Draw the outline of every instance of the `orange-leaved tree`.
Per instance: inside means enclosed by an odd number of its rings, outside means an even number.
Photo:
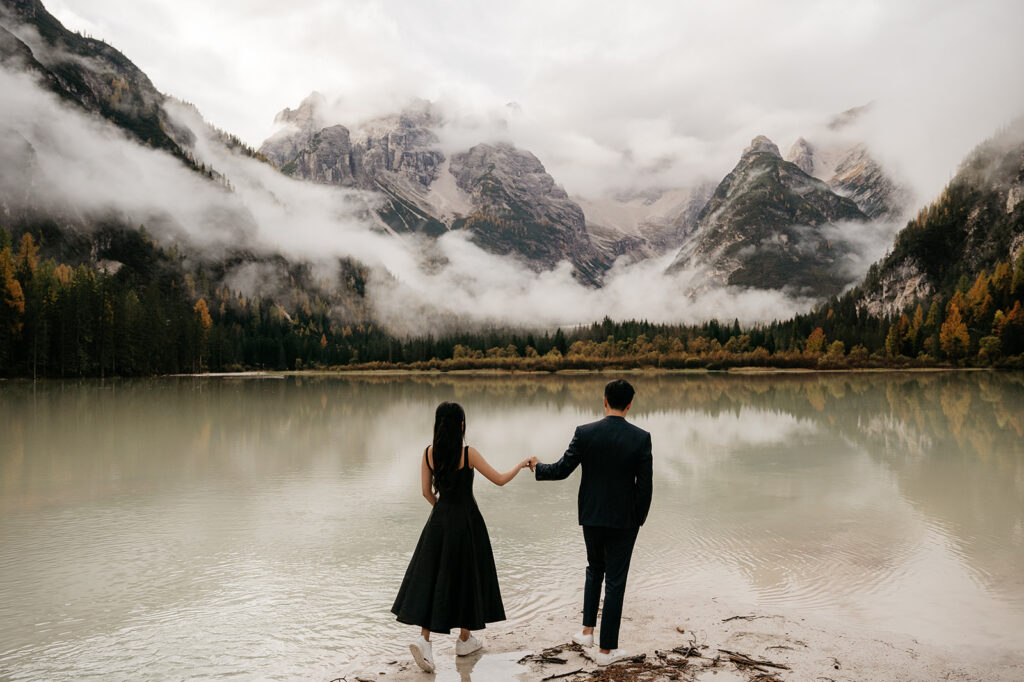
[[[946,317],[940,329],[940,344],[943,351],[949,358],[958,359],[966,355],[970,342],[966,324],[961,313],[962,297],[958,291],[947,305]]]

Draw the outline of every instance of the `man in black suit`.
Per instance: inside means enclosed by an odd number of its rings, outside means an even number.
[[[563,480],[582,464],[582,475],[578,498],[579,523],[583,528],[588,563],[585,584],[582,632],[573,636],[574,641],[584,646],[593,646],[602,581],[606,584],[600,636],[600,651],[594,658],[599,665],[606,665],[630,657],[626,652],[618,648],[618,637],[625,587],[632,552],[639,528],[646,521],[652,498],[652,450],[650,434],[626,421],[625,417],[631,407],[635,391],[625,380],[613,380],[606,385],[604,400],[605,417],[599,421],[577,427],[573,438],[562,458],[554,464],[543,464],[533,460],[537,480]]]

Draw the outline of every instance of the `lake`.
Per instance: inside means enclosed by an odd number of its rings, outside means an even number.
[[[419,460],[430,439],[434,407],[442,400],[458,400],[467,410],[467,440],[501,471],[530,454],[550,463],[560,457],[576,425],[601,417],[602,385],[616,375],[255,377],[0,383],[0,679],[179,679],[190,676],[329,680],[361,662],[406,656],[413,628],[396,624],[389,609],[429,509],[419,492]],[[981,373],[729,374],[628,375],[638,391],[630,419],[653,433],[655,503],[636,544],[629,593],[694,594],[824,616],[845,626],[909,633],[926,643],[1007,651],[1020,646],[1024,615],[1024,375]],[[579,608],[585,554],[575,514],[578,472],[567,481],[537,483],[528,470],[502,489],[477,476],[475,494],[490,530],[507,613],[514,625]]]

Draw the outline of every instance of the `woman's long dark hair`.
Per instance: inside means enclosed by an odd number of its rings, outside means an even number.
[[[453,487],[462,452],[465,429],[465,414],[463,409],[457,402],[443,402],[436,408],[433,438],[433,457],[432,486],[436,494],[449,490]]]

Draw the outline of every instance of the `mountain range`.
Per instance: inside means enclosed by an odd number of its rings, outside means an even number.
[[[754,140],[732,173],[720,182],[594,199],[568,196],[534,155],[507,142],[483,142],[447,155],[438,146],[445,117],[428,102],[419,102],[397,114],[348,127],[330,121],[330,103],[315,91],[294,109],[284,109],[275,119],[282,128],[258,149],[285,174],[316,183],[380,191],[384,200],[377,214],[384,230],[440,236],[451,230],[468,230],[477,244],[490,252],[514,256],[536,270],[549,270],[562,260],[571,262],[580,281],[596,286],[618,257],[633,262],[676,252],[668,272],[701,269],[696,287],[730,285],[833,295],[862,275],[842,266],[850,245],[821,236],[843,222],[898,218],[909,206],[909,192],[887,175],[861,142],[845,146],[813,145],[800,137],[785,162],[774,143],[762,136]],[[864,108],[837,118],[834,128],[850,123]]]
[[[310,184],[361,192],[369,198],[365,218],[375,233],[400,239],[411,234],[425,243],[459,231],[483,250],[513,260],[540,274],[570,262],[575,279],[589,287],[601,287],[614,264],[665,259],[667,275],[678,276],[679,295],[721,286],[784,291],[822,301],[858,284],[863,306],[873,314],[892,313],[942,286],[952,271],[966,275],[992,261],[994,254],[1021,250],[1020,204],[1023,196],[1018,123],[978,149],[966,162],[946,193],[969,198],[970,211],[955,218],[957,229],[939,236],[927,212],[907,225],[886,257],[866,274],[857,268],[855,233],[873,221],[897,221],[913,208],[913,196],[860,140],[840,137],[797,139],[784,158],[774,141],[759,135],[740,155],[736,167],[721,180],[593,197],[570,196],[534,154],[506,140],[482,139],[462,148],[446,149],[441,143],[446,116],[430,102],[414,102],[392,115],[364,121],[334,121],[331,103],[317,92],[276,116],[280,129],[256,150],[202,122],[200,132],[172,112],[182,103],[159,92],[145,74],[121,53],[103,42],[68,31],[36,0],[4,0],[0,14],[0,67],[28,75],[72,108],[105,120],[139,144],[172,157],[206,182],[232,192],[233,177],[201,151],[198,137],[209,136],[221,151],[271,165],[278,173]],[[13,233],[46,229],[45,247],[95,264],[112,258],[92,236],[94,217],[41,200],[48,188],[8,180],[0,186],[0,214]],[[4,164],[31,170],[35,152],[12,122],[0,121]],[[830,125],[840,131],[867,110],[863,107],[839,114]],[[244,209],[219,218],[245,232]],[[244,242],[234,246],[233,259],[256,258]],[[118,216],[122,229],[134,229],[131,216]],[[423,267],[444,267],[425,254]],[[194,247],[194,259],[203,259],[202,248]]]

